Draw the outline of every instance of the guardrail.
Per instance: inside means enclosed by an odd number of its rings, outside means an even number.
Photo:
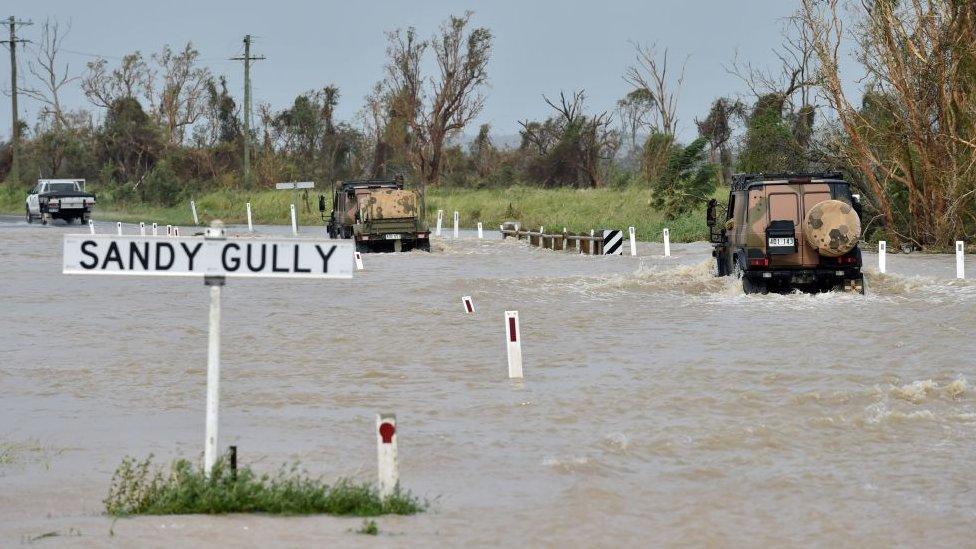
[[[604,240],[602,234],[598,236],[592,230],[590,235],[573,233],[566,231],[559,233],[545,233],[541,231],[529,231],[521,230],[518,226],[506,228],[503,224],[500,229],[502,239],[512,237],[521,240],[527,240],[530,245],[552,250],[591,255],[603,255]]]

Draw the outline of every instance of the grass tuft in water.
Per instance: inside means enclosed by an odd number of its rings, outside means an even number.
[[[359,530],[356,531],[356,533],[367,535],[378,535],[379,530],[377,524],[375,520],[368,519],[364,519],[363,523]]]
[[[297,464],[280,470],[274,475],[258,475],[246,467],[233,474],[224,458],[219,459],[210,476],[205,475],[202,467],[194,467],[186,458],[173,461],[168,471],[153,467],[151,456],[141,462],[127,456],[115,472],[109,492],[104,501],[107,513],[116,516],[139,515],[251,513],[264,513],[290,515],[327,514],[346,516],[377,516],[387,514],[411,515],[423,511],[428,505],[410,494],[398,491],[386,498],[381,498],[377,489],[370,483],[358,483],[349,479],[340,479],[330,485],[299,470]]]

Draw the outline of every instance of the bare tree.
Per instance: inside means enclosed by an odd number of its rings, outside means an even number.
[[[629,143],[629,152],[633,153],[639,150],[638,134],[648,128],[651,112],[655,107],[655,97],[646,88],[639,88],[633,90],[617,102],[617,110],[620,116],[620,121],[623,131],[623,135],[627,136]]]
[[[192,125],[206,113],[208,87],[212,82],[212,76],[208,68],[195,65],[200,52],[193,48],[192,43],[187,43],[182,51],[174,52],[168,45],[164,46],[161,52],[152,56],[153,60],[157,65],[161,81],[157,85],[154,72],[146,82],[145,96],[158,122],[166,128],[171,146],[183,143],[186,128]]]
[[[389,33],[386,97],[392,110],[407,122],[410,132],[408,148],[414,166],[424,185],[437,183],[442,169],[444,146],[447,139],[458,133],[482,110],[484,99],[480,89],[487,83],[487,64],[490,58],[492,37],[488,28],[467,29],[472,14],[470,10],[460,17],[453,16],[441,26],[440,32],[428,41],[419,40],[413,28]],[[421,62],[427,49],[432,50],[438,71],[435,77],[424,78],[421,69]]]
[[[605,186],[606,172],[620,145],[619,133],[613,129],[612,115],[605,111],[595,117],[584,114],[585,93],[581,90],[574,93],[571,99],[561,92],[558,104],[543,95],[545,102],[556,111],[557,115],[541,123],[521,120],[522,150],[535,150],[537,154],[536,162],[529,171],[546,186],[568,185],[594,187]]]
[[[651,123],[656,130],[668,136],[672,136],[676,134],[678,120],[677,115],[678,98],[683,81],[687,59],[682,63],[677,75],[669,74],[669,51],[665,48],[659,57],[656,45],[645,45],[634,43],[636,63],[630,66],[624,76],[624,80],[653,99]]]
[[[81,87],[87,98],[96,106],[108,109],[116,99],[125,98],[135,98],[142,94],[151,75],[149,68],[139,51],[123,56],[120,66],[108,72],[108,62],[104,59],[99,59],[88,63],[88,71],[81,81]]]
[[[70,31],[70,23],[63,31],[59,23],[49,18],[41,25],[41,36],[33,59],[28,62],[28,70],[41,84],[37,87],[31,87],[20,90],[27,96],[37,101],[43,105],[41,113],[41,117],[51,117],[55,130],[60,131],[67,126],[69,122],[61,103],[61,93],[64,87],[77,80],[78,76],[70,76],[70,69],[67,63],[61,66],[58,58],[64,39]]]

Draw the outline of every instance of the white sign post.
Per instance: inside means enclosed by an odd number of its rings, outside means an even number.
[[[163,237],[68,234],[63,238],[63,274],[158,276],[184,276],[203,277],[205,284],[210,287],[210,325],[209,329],[205,453],[205,471],[210,472],[217,458],[218,435],[220,345],[220,294],[227,277],[256,277],[320,279],[327,278],[352,279],[354,245],[350,242],[285,239],[264,240],[225,238],[223,224],[216,220],[204,238],[188,237],[174,241]]]
[[[89,219],[88,223],[90,232],[92,235],[96,234],[93,220]]]
[[[251,204],[249,201],[246,205],[246,210],[248,229],[249,232],[253,232],[252,213],[251,208]]]
[[[194,222],[194,225],[199,225],[199,220],[195,204],[195,201],[191,200],[190,203],[192,213]]]
[[[637,253],[636,246],[635,231],[635,227],[631,226],[629,229],[629,238],[631,255],[636,257]]]
[[[308,189],[312,189],[315,185],[314,182],[286,182],[282,183],[276,183],[276,190],[292,190],[292,199],[291,204],[292,216],[293,234],[297,236],[297,227],[295,219],[295,209],[298,202],[297,197],[297,191],[300,189],[305,190],[306,194]]]
[[[364,270],[364,265],[362,259],[361,253],[357,250],[354,254],[355,264],[356,266],[356,270]]]
[[[469,296],[462,296],[462,302],[465,309],[466,313],[470,314],[474,313],[472,298]]]
[[[290,204],[290,211],[292,230],[292,234],[297,237],[298,234],[297,222],[296,213],[296,209],[295,204]]]
[[[878,267],[879,273],[886,274],[886,241],[879,241],[878,246]]]
[[[506,336],[509,372],[509,377],[519,379],[523,378],[521,343],[519,320],[518,311],[505,311],[506,325]]]
[[[139,224],[140,232],[140,236],[145,236],[146,234],[146,226],[144,222],[140,222]]]
[[[671,256],[669,229],[664,227],[663,231],[664,253],[664,257],[671,257]]]
[[[956,241],[955,245],[956,251],[956,275],[958,279],[965,279],[964,251],[964,241]]]
[[[152,226],[152,236],[158,236],[158,223],[153,221]]]
[[[436,232],[436,236],[441,236],[443,216],[443,210],[438,209],[437,213]]]
[[[483,227],[482,222],[477,222],[478,239],[482,239],[484,238],[483,233]]]
[[[459,212],[455,211],[453,215],[453,238],[455,239],[459,238]]]
[[[398,476],[396,424],[396,418],[394,414],[377,414],[376,422],[379,494],[381,498],[386,499],[395,493],[399,480]]]

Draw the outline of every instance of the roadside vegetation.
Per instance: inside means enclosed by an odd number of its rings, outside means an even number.
[[[375,486],[341,478],[331,485],[311,477],[296,466],[282,469],[273,475],[258,475],[247,467],[232,471],[224,458],[217,461],[211,475],[205,475],[202,467],[196,467],[185,459],[177,459],[165,470],[154,466],[151,456],[141,462],[127,456],[115,472],[108,495],[103,502],[107,513],[114,516],[188,514],[261,513],[285,515],[329,514],[333,515],[368,517],[388,514],[409,515],[424,511],[427,505],[409,493],[397,492],[387,498],[381,498]]]
[[[283,222],[288,192],[272,193],[276,181],[316,181],[321,189],[334,180],[403,176],[408,185],[428,192],[428,212],[440,208],[492,226],[503,220],[581,230],[635,225],[643,238],[653,237],[666,222],[676,240],[700,240],[706,234],[699,218],[705,202],[728,185],[734,172],[841,171],[864,198],[864,234],[885,238],[893,250],[904,244],[940,251],[976,236],[976,21],[970,1],[844,3],[840,0],[799,0],[795,14],[783,21],[774,65],[758,66],[741,57],[727,60],[727,70],[741,79],[741,92],[717,89],[709,109],[679,122],[685,68],[680,51],[638,42],[622,77],[630,89],[613,104],[596,105],[583,90],[541,89],[547,115],[517,121],[518,134],[501,138],[490,125],[474,126],[487,101],[495,36],[470,12],[447,17],[438,29],[401,28],[389,32],[382,75],[350,121],[335,118],[336,107],[345,99],[337,82],[298,93],[290,104],[245,106],[223,77],[211,71],[191,42],[176,48],[164,44],[155,54],[118,52],[119,59],[93,59],[83,72],[70,72],[64,55],[72,46],[66,27],[51,19],[38,26],[22,92],[38,110],[33,125],[22,120],[19,171],[14,174],[12,143],[0,141],[0,211],[20,214],[24,195],[36,177],[85,177],[99,196],[101,218],[186,223],[188,201],[193,198],[208,215],[241,222],[244,198],[253,202],[257,222]],[[79,86],[89,104],[72,108],[63,100],[71,86]],[[837,55],[849,51],[860,65],[847,74]],[[319,218],[314,202],[302,213],[304,225]],[[251,127],[244,127],[244,109],[253,113]]]

